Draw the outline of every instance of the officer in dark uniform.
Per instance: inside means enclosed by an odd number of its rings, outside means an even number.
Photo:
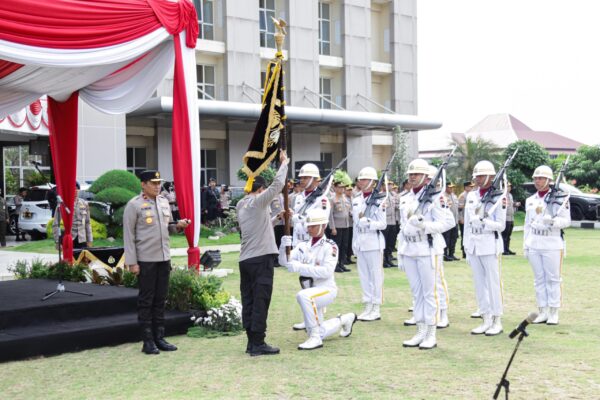
[[[165,351],[174,351],[178,348],[164,340],[165,331],[164,322],[164,312],[171,267],[169,234],[185,229],[189,224],[189,220],[180,220],[175,224],[170,224],[171,216],[169,201],[164,197],[159,195],[162,181],[159,171],[147,170],[140,173],[140,179],[142,183],[142,193],[129,201],[125,209],[123,219],[123,230],[125,253],[125,264],[129,266],[129,270],[138,276],[139,287],[138,302],[138,320],[142,329],[143,346],[142,351],[147,354],[159,354],[159,349]]]

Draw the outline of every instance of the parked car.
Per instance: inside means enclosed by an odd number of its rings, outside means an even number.
[[[47,198],[47,194],[54,185],[41,185],[28,188],[27,194],[22,205],[19,217],[19,229],[25,232],[31,236],[32,240],[37,240],[46,238],[46,227],[49,221],[52,217],[52,213]]]
[[[575,221],[586,220],[596,220],[600,219],[600,195],[584,193],[582,191],[575,187],[566,183],[561,183],[560,186],[561,190],[566,191],[570,193],[570,203],[571,219]],[[535,185],[531,182],[527,182],[522,185],[523,189],[530,195],[536,192]]]

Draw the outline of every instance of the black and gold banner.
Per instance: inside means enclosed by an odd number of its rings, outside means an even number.
[[[250,191],[255,176],[258,176],[263,170],[267,168],[277,155],[279,144],[280,136],[285,133],[284,127],[285,115],[284,87],[283,82],[282,61],[282,57],[278,57],[269,63],[267,73],[262,101],[262,110],[252,138],[247,151],[243,157],[243,164],[242,171],[248,175],[248,181],[245,188],[246,192]]]

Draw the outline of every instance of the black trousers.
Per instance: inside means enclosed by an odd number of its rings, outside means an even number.
[[[384,258],[392,257],[392,254],[397,236],[396,229],[396,224],[392,225],[387,225],[386,229],[382,231],[385,241]]]
[[[76,249],[85,248],[87,247],[87,243],[86,242],[82,242],[80,243],[76,237],[74,240],[73,238],[73,248]]]
[[[6,245],[6,237],[7,221],[0,221],[0,245],[3,247],[7,246]]]
[[[454,256],[455,252],[456,243],[458,238],[459,231],[457,226],[456,226],[443,233],[443,237],[444,237],[446,244],[445,255],[448,256]],[[462,239],[461,242],[462,244]]]
[[[284,225],[278,225],[274,226],[274,232],[276,244],[278,249],[279,249],[281,243],[281,239],[284,234]]]
[[[343,263],[347,257],[347,253],[349,242],[349,234],[352,228],[336,228],[337,235],[331,235],[330,238],[335,242],[338,247],[338,265],[343,265]]]
[[[464,236],[464,225],[463,223],[459,223],[458,226],[459,227],[461,240],[460,240],[462,255],[463,253],[463,259],[465,255],[463,240]]]
[[[510,249],[510,241],[514,226],[514,221],[506,221],[506,224],[505,229],[502,233],[502,236],[504,244],[504,252],[508,252]]]
[[[140,272],[138,276],[139,290],[137,307],[138,309],[138,322],[142,325],[164,326],[164,314],[169,282],[169,277],[171,269],[171,261],[153,262],[145,262],[139,261]]]
[[[353,254],[352,248],[353,234],[353,227],[349,227],[348,240],[348,244],[346,254],[347,260],[350,260],[350,258]]]
[[[240,288],[242,304],[242,318],[243,326],[254,344],[259,345],[263,343],[266,334],[268,313],[273,287],[274,266],[275,262],[275,255],[270,254],[249,259],[239,262],[240,274]]]

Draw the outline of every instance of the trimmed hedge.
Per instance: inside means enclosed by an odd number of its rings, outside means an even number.
[[[141,191],[141,184],[139,179],[132,173],[124,170],[111,170],[100,176],[92,185],[89,190],[94,193],[97,194],[110,187],[120,187],[137,194]]]
[[[126,204],[131,199],[137,195],[136,193],[124,188],[120,187],[110,187],[105,189],[104,189],[95,195],[94,200],[97,201],[108,203],[115,207]]]

